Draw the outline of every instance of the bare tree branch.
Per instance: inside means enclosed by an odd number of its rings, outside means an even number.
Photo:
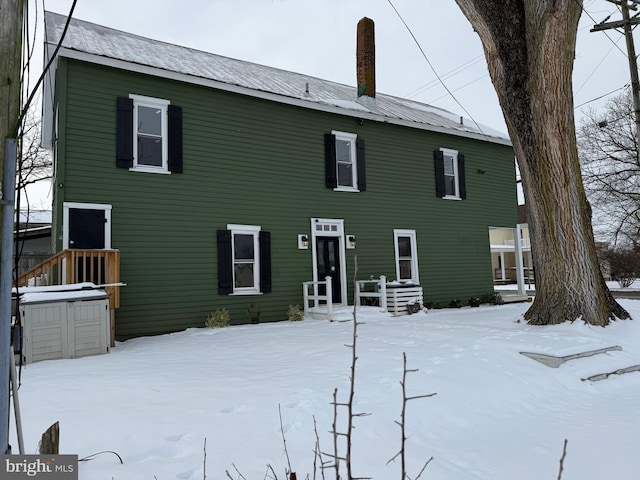
[[[564,460],[565,460],[567,451],[567,446],[568,440],[566,439],[565,438],[563,448],[563,452],[560,460],[559,471],[558,475],[557,480],[561,480],[562,476]]]
[[[632,99],[629,91],[613,98],[606,103],[602,113],[592,109],[585,114],[578,129],[577,140],[581,167],[585,189],[592,207],[595,233],[613,244],[638,244],[640,239],[640,161],[635,132],[635,122]]]

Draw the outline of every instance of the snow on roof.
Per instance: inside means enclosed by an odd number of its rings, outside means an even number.
[[[309,108],[336,111],[342,114],[479,139],[496,143],[511,145],[508,135],[485,126],[478,127],[469,120],[460,122],[461,117],[445,110],[417,102],[380,93],[376,94],[375,103],[357,101],[357,88],[301,74],[217,55],[147,38],[76,19],[72,19],[58,55],[139,71],[150,68],[154,72],[145,72],[195,83],[209,82],[217,88],[228,89],[235,88],[248,95],[267,95],[271,100],[297,104]],[[67,17],[56,13],[45,12],[45,27],[46,43],[53,47],[59,42]]]

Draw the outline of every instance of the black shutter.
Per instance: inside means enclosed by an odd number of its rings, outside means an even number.
[[[364,140],[357,136],[356,143],[356,153],[357,173],[357,177],[358,187],[359,191],[366,191],[366,176],[365,153],[365,144]]]
[[[435,150],[434,153],[435,177],[436,185],[436,196],[441,198],[446,195],[445,179],[444,170],[444,156],[442,150]]]
[[[217,230],[217,237],[218,263],[218,293],[222,295],[233,293],[233,277],[232,240],[232,235],[230,230]]]
[[[182,108],[171,104],[168,107],[168,152],[169,156],[168,163],[168,168],[171,173],[183,173],[182,148]]]
[[[458,153],[458,178],[459,194],[461,199],[466,199],[466,190],[465,167],[465,160],[463,154]]]
[[[336,152],[336,137],[332,134],[325,134],[324,138],[325,148],[325,165],[326,187],[329,188],[337,188],[337,175]]]
[[[260,231],[259,236],[260,274],[260,291],[263,293],[270,293],[272,290],[271,265],[271,247],[270,232]]]
[[[133,104],[133,100],[127,97],[117,97],[116,128],[116,166],[122,168],[129,168],[133,167]]]

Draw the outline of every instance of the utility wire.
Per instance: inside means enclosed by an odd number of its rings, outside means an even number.
[[[582,84],[574,93],[574,95],[580,92],[580,91],[586,84],[594,74],[611,52],[613,48],[617,46],[617,42],[616,44],[612,45],[602,58],[601,60],[587,77]],[[624,37],[619,37],[618,41],[623,38]]]
[[[606,31],[606,30],[601,31],[606,35],[606,36],[621,53],[626,57],[628,57],[627,53],[618,46],[616,42],[612,39]],[[591,13],[586,10],[582,4],[581,8],[584,13],[590,18],[594,25],[595,24],[601,23],[595,20]],[[573,0],[575,1],[579,3],[581,3],[577,0]],[[605,19],[602,23],[605,21],[607,21]]]
[[[629,84],[630,83],[628,83],[623,86],[597,97],[582,103],[580,105],[574,106],[574,110],[587,104],[603,98],[614,93],[623,89],[628,88]]]
[[[455,96],[452,92],[446,85],[433,66],[427,55],[412,31],[402,16],[396,8],[391,0],[387,0],[390,5],[406,28],[413,39],[422,55],[435,75],[438,80],[452,98],[468,116],[482,135],[487,137],[480,126],[473,117]]]
[[[442,80],[458,74],[469,68],[479,62],[484,60],[484,55],[479,55],[471,60],[457,67],[442,75]],[[434,86],[439,84],[439,80],[434,80],[424,84],[405,95],[408,99],[409,98],[413,97],[430,89]]]
[[[485,74],[472,80],[460,86],[453,90],[453,91],[457,91],[467,87],[468,86],[481,80],[485,79],[488,75],[489,74]],[[441,99],[446,97],[447,95],[445,94],[435,99],[430,101],[429,103],[434,103]]]
[[[17,136],[20,126],[39,87],[53,62],[56,58],[57,54],[61,47],[70,23],[72,15],[77,3],[77,0],[73,0],[73,4],[67,17],[66,22],[58,43],[51,57],[42,72],[21,112],[17,123],[14,129],[14,137]]]

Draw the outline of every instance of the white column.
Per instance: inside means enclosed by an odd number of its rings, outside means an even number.
[[[519,295],[525,295],[526,293],[524,278],[523,258],[522,251],[522,243],[521,236],[522,228],[527,224],[518,224],[514,230],[514,243],[515,251],[516,273],[517,278],[518,290],[517,290]]]

